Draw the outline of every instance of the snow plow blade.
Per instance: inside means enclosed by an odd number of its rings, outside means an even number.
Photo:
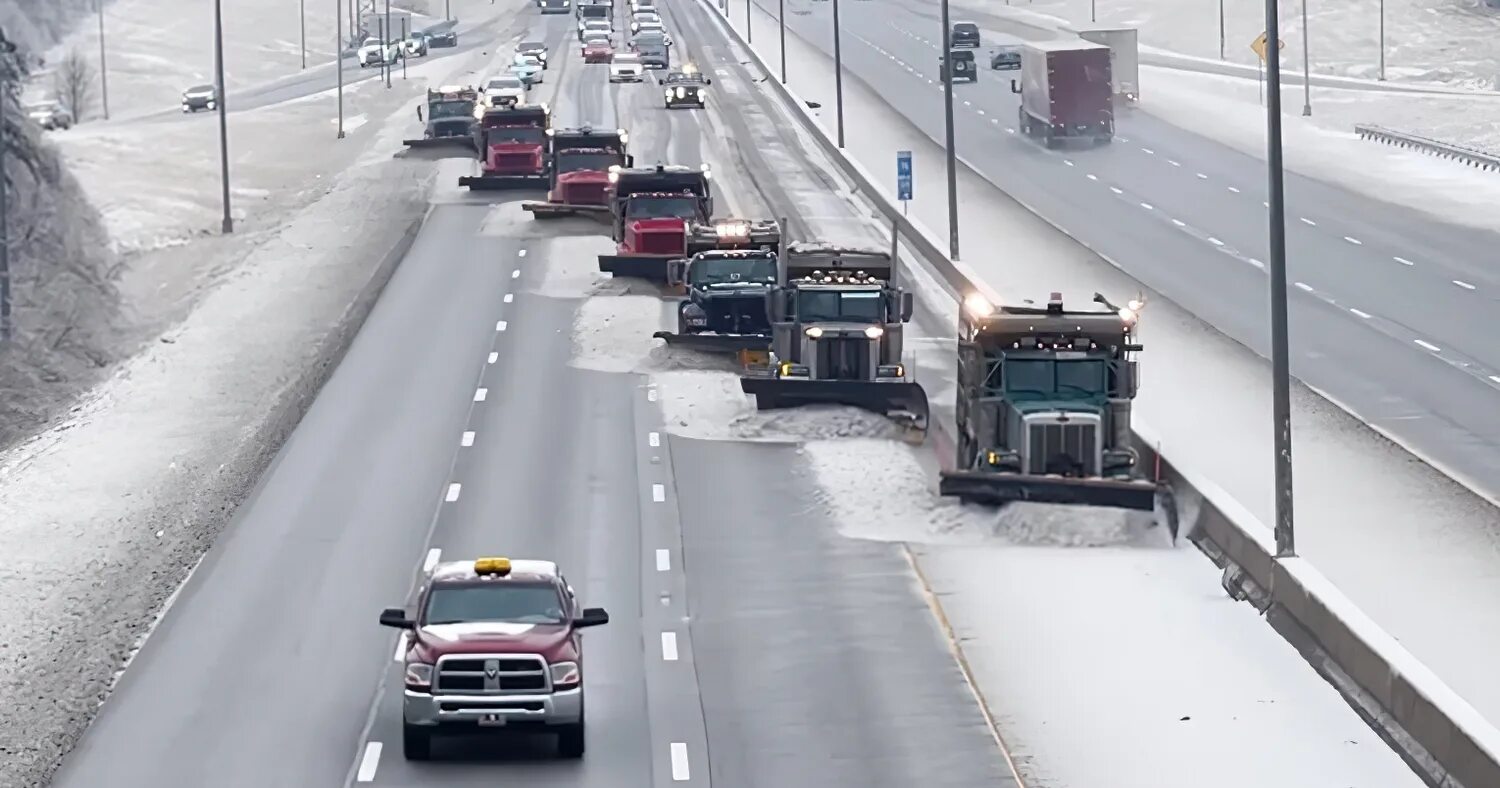
[[[459,148],[473,151],[474,145],[472,137],[466,136],[462,137],[437,137],[431,138],[409,139],[402,141],[408,148],[419,149],[446,148],[444,147]]]
[[[1169,485],[1147,480],[1084,478],[977,471],[943,471],[940,475],[940,495],[960,498],[965,502],[992,505],[1019,502],[1103,507],[1142,511],[1159,511],[1163,514],[1174,544],[1178,535],[1178,514],[1173,493]]]
[[[654,338],[663,339],[670,346],[706,353],[737,355],[743,351],[768,351],[772,340],[770,336],[741,335],[705,333],[695,334],[682,334],[666,331],[659,331],[654,334]]]
[[[618,277],[641,279],[664,285],[668,283],[668,263],[671,258],[662,256],[606,255],[600,255],[599,260],[599,271]]]
[[[910,438],[919,444],[926,434],[930,412],[928,398],[918,383],[833,380],[799,380],[757,375],[741,376],[742,392],[755,396],[758,410],[770,410],[820,404],[852,406],[883,415],[907,427]]]
[[[507,176],[461,176],[458,181],[459,185],[477,191],[499,191],[504,190],[547,189],[547,179],[542,176]]]
[[[606,218],[610,215],[611,209],[608,205],[571,205],[560,203],[531,201],[522,204],[522,209],[532,214],[537,218],[551,218],[580,215],[588,215],[594,218]]]

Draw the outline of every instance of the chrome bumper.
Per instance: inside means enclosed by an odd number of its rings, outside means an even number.
[[[453,724],[476,724],[491,715],[498,715],[505,720],[504,725],[543,726],[576,724],[583,721],[583,695],[581,687],[549,694],[525,695],[435,695],[405,690],[403,716],[407,724],[425,726]]]

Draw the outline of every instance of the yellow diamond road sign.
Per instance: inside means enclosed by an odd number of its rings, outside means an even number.
[[[1267,34],[1263,32],[1250,44],[1250,48],[1257,54],[1262,62],[1266,61],[1268,38]],[[1286,47],[1284,39],[1278,39],[1278,52]]]

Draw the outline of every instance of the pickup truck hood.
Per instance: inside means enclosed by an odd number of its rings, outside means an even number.
[[[470,622],[427,626],[417,631],[417,642],[432,657],[454,654],[473,653],[520,653],[550,655],[570,640],[570,628],[563,625],[540,625],[492,622]]]

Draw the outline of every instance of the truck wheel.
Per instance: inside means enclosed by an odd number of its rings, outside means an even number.
[[[585,724],[581,722],[575,725],[562,726],[558,732],[558,756],[565,759],[578,759],[583,757],[585,752]]]
[[[424,728],[403,723],[403,754],[406,760],[419,761],[428,761],[431,756],[431,750],[432,732]]]

